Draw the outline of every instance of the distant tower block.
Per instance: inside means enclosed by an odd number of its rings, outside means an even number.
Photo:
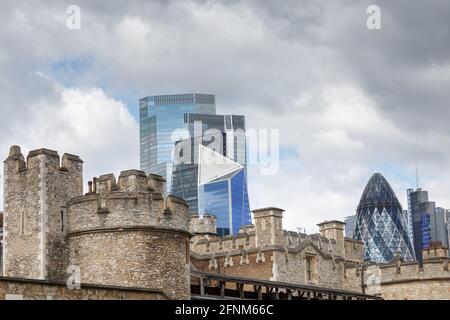
[[[65,240],[67,230],[66,223],[67,204],[71,198],[82,195],[82,173],[83,161],[77,156],[64,154],[61,162],[57,152],[45,149],[36,150],[29,153],[26,163],[19,146],[13,146],[10,150],[9,156],[4,162],[4,247],[3,272],[4,276],[25,278],[62,280],[66,278],[66,271],[68,264],[68,252]]]

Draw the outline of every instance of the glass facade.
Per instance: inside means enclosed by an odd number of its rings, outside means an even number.
[[[448,238],[449,238],[447,225],[448,219],[448,211],[445,209],[440,207],[436,207],[435,212],[435,218],[433,222],[433,228],[435,231],[436,236],[436,240],[441,242],[443,246],[448,248],[449,246]]]
[[[199,145],[205,146],[245,167],[246,161],[245,117],[238,115],[221,115],[199,114],[185,114],[185,124],[192,138],[176,142],[175,154],[181,155],[188,151],[189,156],[184,158],[178,164],[175,160],[172,176],[172,188],[171,193],[186,200],[189,206],[191,214],[199,214],[198,195],[198,173]],[[210,131],[215,128],[215,133]]]
[[[241,226],[251,224],[251,217],[248,194],[246,170],[243,166],[228,159],[225,163],[219,165],[200,162],[199,167],[198,204],[200,214],[213,214],[217,216],[217,230],[220,235],[225,235],[236,234]],[[200,151],[205,150],[209,153],[215,153],[218,160],[223,156],[203,146],[200,146]],[[201,156],[200,159],[206,159]]]
[[[445,245],[448,241],[447,231],[445,225],[445,209],[437,207],[435,201],[429,201],[428,192],[419,188],[416,190],[408,189],[408,201],[410,204],[410,216],[412,217],[414,246],[416,257],[421,264],[423,260],[422,253],[423,249],[429,247],[432,242],[440,242]]]
[[[354,238],[354,232],[356,219],[356,215],[352,215],[345,218],[344,223],[345,221],[345,237],[352,238]]]
[[[148,96],[140,100],[140,157],[141,169],[148,174],[153,173],[163,176],[167,180],[167,191],[170,192],[172,168],[172,156],[174,145],[172,138],[172,134],[179,129],[187,129],[185,125],[184,118],[186,113],[216,114],[215,99],[214,95],[196,94],[178,94],[176,95]]]
[[[405,261],[410,261],[414,260],[413,249],[407,230],[407,222],[403,214],[401,205],[391,187],[385,178],[380,174],[376,173],[370,179],[363,193],[357,209],[355,228],[355,238],[364,242],[365,247],[364,260],[382,263],[388,262],[394,258],[397,254]]]
[[[245,129],[245,117],[238,115],[216,115],[215,99],[213,95],[193,94],[183,94],[179,95],[151,96],[140,99],[140,157],[141,169],[148,174],[152,173],[163,176],[167,182],[167,193],[175,195],[185,199],[192,214],[202,214],[206,209],[208,213],[217,215],[219,231],[223,234],[230,234],[237,231],[242,225],[251,224],[251,220],[248,196],[246,169],[247,159]],[[220,168],[203,166],[203,172],[210,171],[222,178],[214,181],[209,180],[200,187],[199,182],[199,145],[207,147],[233,163],[233,176],[229,176],[229,172],[224,173]],[[174,133],[181,129],[184,133],[175,138]],[[240,166],[234,169],[234,165]]]

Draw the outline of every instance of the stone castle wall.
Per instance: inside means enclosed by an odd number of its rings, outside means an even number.
[[[254,214],[255,225],[243,226],[236,236],[219,237],[211,235],[211,227],[214,223],[210,216],[206,216],[204,223],[199,223],[199,218],[195,217],[195,223],[191,223],[191,233],[195,235],[191,241],[191,247],[194,267],[201,271],[229,275],[249,277],[261,280],[279,281],[300,284],[306,284],[341,289],[348,287],[355,291],[361,292],[360,280],[352,278],[345,278],[345,270],[347,264],[353,265],[362,263],[363,253],[363,247],[361,242],[350,239],[344,239],[342,227],[336,228],[338,236],[342,230],[342,236],[336,239],[328,238],[320,234],[310,235],[282,230],[282,210],[275,208],[258,209]],[[206,224],[208,228],[208,235],[201,236]],[[199,224],[201,228],[195,229]],[[310,272],[306,269],[310,268]]]
[[[384,299],[391,300],[418,300],[441,299],[450,299],[450,260],[448,257],[448,249],[444,248],[430,248],[423,251],[424,260],[422,266],[417,262],[404,262],[397,258],[387,264],[365,266],[363,270],[358,266],[348,267],[346,271],[346,278],[351,279],[357,279],[365,284],[365,293],[380,296]],[[348,281],[349,285],[357,281]],[[364,277],[363,281],[361,278],[362,273]],[[351,286],[345,289],[351,290]]]
[[[81,272],[81,283],[123,287],[161,289],[170,299],[188,299],[190,295],[190,235],[188,225],[188,208],[185,200],[172,196],[164,197],[165,183],[164,178],[154,175],[146,176],[142,171],[132,170],[122,172],[117,181],[113,174],[104,175],[89,182],[89,192],[83,196],[82,167],[83,163],[79,157],[65,154],[61,163],[57,152],[45,149],[30,152],[26,161],[18,146],[13,146],[4,166],[5,210],[4,218],[5,236],[4,247],[3,276],[7,277],[61,281],[66,279],[68,267],[78,267]]]
[[[163,186],[154,189],[156,177],[147,178],[142,171],[127,171],[121,173],[117,185],[113,175],[100,177],[92,193],[70,200],[68,214],[68,238],[70,253],[70,263],[81,268],[82,282],[148,288],[162,288],[172,299],[186,299],[190,297],[190,277],[188,217],[188,208],[184,200],[171,196],[163,198]]]
[[[167,300],[168,298],[163,291],[154,289],[130,288],[124,288],[120,287],[83,284],[80,289],[73,290],[68,288],[65,283],[59,282],[40,280],[35,280],[16,278],[10,278],[0,277],[0,300]]]
[[[11,147],[9,158],[4,162],[4,248],[3,271],[5,276],[33,278],[38,279],[62,279],[65,275],[65,271],[68,261],[68,252],[65,240],[65,223],[67,204],[70,198],[82,195],[82,162],[78,157],[67,154],[63,156],[61,164],[58,152],[44,149],[36,150],[29,153],[26,162],[19,147]]]

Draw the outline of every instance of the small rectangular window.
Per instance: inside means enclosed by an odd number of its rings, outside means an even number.
[[[23,210],[20,214],[20,232],[23,236],[25,233],[25,216],[23,212]]]
[[[185,240],[185,250],[186,260],[186,264],[190,264],[190,244],[189,240]]]
[[[313,279],[313,270],[312,272],[313,257],[309,257],[307,256],[305,260],[306,264],[306,273],[307,281],[312,281]]]
[[[66,219],[65,215],[66,217],[66,210],[65,208],[61,208],[60,213],[60,220],[61,232],[64,232],[65,228]]]

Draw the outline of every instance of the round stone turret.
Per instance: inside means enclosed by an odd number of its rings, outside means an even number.
[[[163,197],[164,179],[153,176],[147,177],[142,171],[130,170],[121,173],[118,180],[111,174],[102,176],[96,180],[96,187],[87,194],[71,200],[68,210],[68,236],[71,264],[81,267],[81,282],[142,288],[162,289],[171,299],[190,299],[190,273],[189,250],[188,207],[185,201],[173,196]]]

